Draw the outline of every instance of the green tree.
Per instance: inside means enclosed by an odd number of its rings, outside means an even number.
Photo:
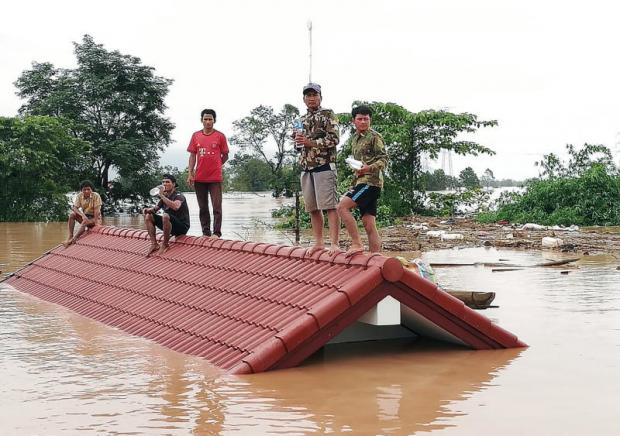
[[[540,175],[543,178],[547,178],[551,179],[559,177],[577,177],[583,174],[587,171],[595,164],[600,164],[608,173],[614,173],[617,169],[613,161],[613,156],[610,149],[603,145],[585,143],[581,149],[577,149],[571,144],[567,144],[566,147],[569,158],[568,162],[564,163],[558,156],[552,153],[543,156],[542,160],[534,163],[541,168]]]
[[[481,190],[480,187],[473,187],[473,188],[462,191],[444,193],[434,192],[429,193],[429,208],[434,215],[447,216],[454,216],[457,212],[461,212],[475,208],[476,210],[487,209],[490,195],[489,193]]]
[[[149,166],[143,169],[133,173],[130,177],[120,176],[111,184],[110,191],[115,200],[113,204],[109,204],[107,208],[121,210],[123,209],[122,203],[128,201],[133,204],[130,210],[137,211],[141,210],[139,204],[150,204],[157,199],[145,194],[152,188],[161,184],[162,174],[169,174],[175,176],[177,183],[177,191],[182,192],[188,192],[194,190],[188,186],[187,181],[188,169],[182,171],[174,166]]]
[[[158,155],[170,142],[170,134],[175,125],[163,116],[167,107],[164,101],[172,81],[156,75],[153,68],[142,64],[140,58],[106,50],[101,44],[96,44],[91,36],[85,35],[81,43],[73,43],[77,66],[73,69],[56,68],[50,63],[33,63],[31,70],[25,70],[15,83],[18,90],[17,94],[27,101],[20,109],[20,114],[57,116],[71,120],[71,130],[74,136],[91,144],[91,162],[96,178],[96,184],[107,189],[111,170],[115,170],[123,180],[142,178],[157,167]]]
[[[383,135],[390,159],[387,174],[390,181],[386,185],[385,198],[394,211],[398,210],[404,214],[423,210],[424,192],[421,164],[421,154],[426,151],[430,159],[437,159],[442,149],[449,150],[461,155],[495,154],[492,150],[475,142],[461,139],[463,134],[473,134],[480,128],[498,125],[496,121],[480,121],[475,114],[463,113],[457,114],[446,111],[427,110],[415,113],[393,103],[371,102],[354,102],[354,106],[364,103],[373,109],[372,127]],[[343,124],[350,123],[350,114],[341,114],[339,118]],[[388,192],[388,186],[393,186],[397,192]],[[345,147],[342,155],[347,155],[350,150]]]
[[[494,173],[491,169],[487,168],[484,172],[480,179],[481,184],[486,187],[489,188],[489,187],[494,185],[495,181]]]
[[[514,222],[535,222],[547,225],[620,225],[620,175],[617,167],[612,163],[610,150],[606,146],[586,144],[579,150],[567,145],[569,160],[566,164],[553,154],[545,155],[540,163],[543,176],[526,182],[526,190],[522,193],[506,193],[497,201],[497,211],[478,216],[481,221],[493,221],[505,219]]]
[[[471,167],[467,167],[461,171],[459,175],[459,179],[461,186],[462,186],[468,189],[476,188],[480,188],[480,182],[477,175]]]
[[[263,160],[250,155],[237,153],[227,164],[229,169],[228,173],[230,177],[230,189],[234,191],[263,191],[273,189],[273,180],[272,167]]]
[[[65,193],[77,190],[81,176],[87,172],[89,147],[86,142],[76,138],[70,133],[70,124],[65,120],[43,116],[8,118],[0,117],[0,200],[3,206],[0,210],[0,221],[40,221],[64,219],[67,215],[69,200]]]
[[[288,182],[298,185],[297,179],[289,180],[283,176],[289,172],[295,161],[295,154],[291,138],[293,121],[300,115],[297,108],[289,104],[285,104],[279,113],[275,113],[272,107],[262,105],[252,109],[249,115],[233,123],[235,133],[230,139],[231,144],[239,146],[242,151],[260,160],[270,167],[273,182],[280,182],[273,186],[274,195],[278,196],[288,191],[295,191],[297,186],[287,186]],[[268,150],[269,145],[275,146],[275,153],[271,154]],[[285,180],[287,184],[281,184]]]
[[[448,177],[443,169],[437,169],[432,173],[428,172],[423,174],[426,178],[425,191],[441,191],[447,189],[448,185]]]
[[[578,177],[557,177],[550,179],[538,179],[530,181],[524,193],[512,193],[500,198],[498,210],[494,213],[484,214],[478,218],[482,221],[493,221],[505,219],[517,223],[534,222],[546,225],[620,225],[620,176],[609,174],[602,164],[596,163]]]

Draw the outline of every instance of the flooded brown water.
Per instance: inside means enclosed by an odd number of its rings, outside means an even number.
[[[77,433],[132,434],[349,434],[546,435],[618,435],[617,401],[620,397],[620,271],[615,270],[620,261],[612,257],[590,256],[569,267],[527,269],[498,273],[484,267],[436,268],[439,284],[451,290],[495,291],[497,308],[482,312],[531,346],[525,350],[473,351],[439,343],[402,341],[331,345],[297,368],[241,377],[224,375],[201,359],[179,354],[14,290],[0,289],[0,428],[3,434],[73,434]],[[17,269],[65,239],[65,223],[0,223],[0,268],[5,272]],[[288,238],[260,224],[256,233],[250,214],[270,224],[267,212],[276,200],[259,196],[248,205],[243,198],[226,203],[224,236],[235,239],[235,231],[247,239],[286,243]],[[426,261],[440,263],[494,262],[507,258],[511,263],[529,265],[562,257],[555,252],[474,249],[435,251],[424,256]],[[107,219],[107,224],[141,226],[138,218]]]

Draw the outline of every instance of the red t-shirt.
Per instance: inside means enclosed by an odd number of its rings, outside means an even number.
[[[196,166],[195,181],[202,182],[223,182],[221,155],[229,153],[226,137],[220,132],[215,130],[207,136],[201,129],[193,134],[187,149],[188,152],[196,154]]]

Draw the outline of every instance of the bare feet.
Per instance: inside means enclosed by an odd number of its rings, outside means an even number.
[[[153,253],[159,250],[160,248],[160,246],[156,243],[151,243],[151,245],[148,252],[147,253],[147,257],[151,255]]]
[[[70,238],[68,239],[61,244],[66,248],[73,244],[75,241],[74,242],[73,238]]]
[[[317,252],[325,249],[326,248],[322,245],[314,245],[310,247],[306,250],[307,257],[311,257],[313,254]]]
[[[220,239],[220,236],[217,235],[216,235],[209,236],[213,239]]]
[[[162,244],[160,248],[159,249],[158,253],[159,255],[163,255],[167,250],[169,247],[169,245],[167,244]]]
[[[363,251],[363,247],[359,246],[355,246],[353,244],[345,254],[345,257],[348,258],[353,256],[357,254],[362,254],[364,250]]]
[[[338,245],[336,245],[332,244],[329,249],[327,253],[331,256],[333,256],[341,252],[343,252],[342,251]]]

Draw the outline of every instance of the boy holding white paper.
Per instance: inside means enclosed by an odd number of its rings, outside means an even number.
[[[372,112],[368,106],[357,106],[352,111],[352,117],[356,131],[351,138],[352,157],[362,163],[361,168],[355,170],[355,177],[352,189],[342,196],[337,207],[338,213],[352,239],[352,244],[346,254],[347,258],[361,252],[362,253],[364,249],[355,219],[350,210],[355,207],[359,207],[363,224],[368,237],[370,252],[379,252],[381,248],[381,242],[376,225],[377,202],[383,186],[383,171],[386,167],[388,158],[386,153],[384,141],[380,134],[370,128]]]

